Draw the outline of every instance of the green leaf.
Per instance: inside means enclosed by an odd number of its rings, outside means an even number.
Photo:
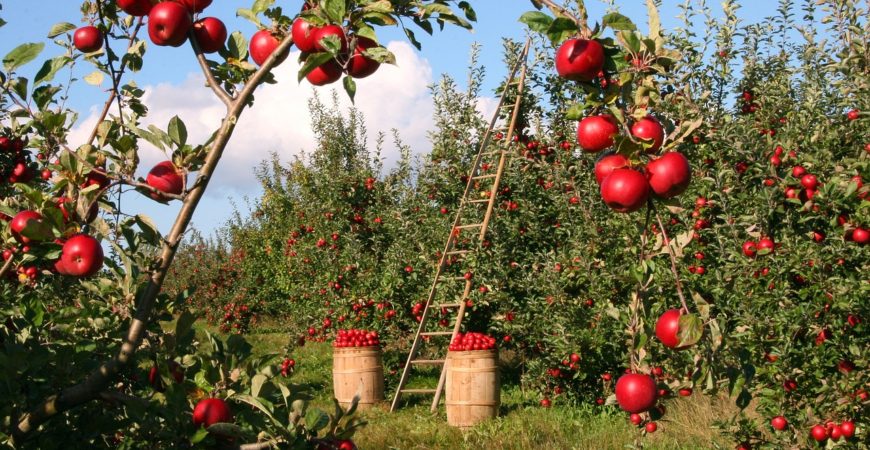
[[[227,42],[227,47],[230,57],[241,61],[246,59],[248,55],[248,42],[244,35],[240,32],[236,31],[231,34]]]
[[[3,58],[3,62],[6,72],[10,72],[28,63],[36,58],[44,48],[45,44],[43,43],[27,43],[20,45],[11,51]]]
[[[64,56],[59,56],[46,61],[34,77],[34,84],[35,86],[52,80],[57,72],[66,65],[73,61],[71,58]]]
[[[236,12],[237,17],[241,17],[251,22],[259,28],[262,26],[258,15],[253,11],[249,9],[239,8]]]
[[[548,37],[554,45],[558,45],[569,38],[575,36],[578,31],[577,25],[573,20],[562,17],[557,17],[550,25],[547,30],[546,33]]]
[[[309,409],[305,415],[305,424],[308,429],[316,432],[326,427],[329,422],[329,418],[327,414],[322,411],[318,409]]]
[[[39,110],[44,111],[54,98],[55,94],[61,91],[61,86],[43,85],[33,90],[32,97]]]
[[[340,23],[344,22],[346,11],[346,0],[322,0],[321,4],[324,12],[329,20],[334,23]]]
[[[192,327],[196,320],[196,316],[188,311],[184,311],[178,318],[175,325],[175,335],[178,339],[182,337],[189,333]]]
[[[156,246],[160,246],[162,242],[162,237],[156,225],[147,215],[139,214],[134,217],[136,223],[142,232],[144,240],[150,244]]]
[[[188,135],[186,127],[182,120],[176,115],[171,118],[168,125],[168,134],[173,143],[174,143],[179,147],[183,147],[186,143]]]
[[[97,86],[101,85],[104,79],[104,74],[99,71],[95,71],[84,77],[84,79],[89,85]]]
[[[47,36],[48,38],[52,39],[60,35],[72,30],[76,29],[76,25],[66,22],[61,22],[52,26]]]
[[[695,344],[699,341],[703,334],[703,325],[699,317],[694,314],[685,314],[680,316],[679,321],[679,332],[678,336],[679,340],[679,346],[682,347],[690,346]]]
[[[580,103],[575,103],[569,107],[569,108],[565,113],[565,118],[568,120],[580,120],[586,116],[585,105]]]
[[[602,19],[602,26],[610,28],[617,31],[625,30],[632,31],[636,31],[637,29],[636,25],[627,17],[618,13],[611,13],[605,15]]]
[[[351,101],[353,104],[357,88],[356,84],[352,77],[346,75],[343,80],[343,86]]]
[[[251,395],[255,397],[259,397],[260,392],[264,384],[268,379],[265,375],[261,374],[255,374],[251,381]]]
[[[477,18],[476,13],[469,2],[465,1],[460,1],[457,6],[462,10],[466,17],[469,21],[476,22]]]
[[[529,11],[520,16],[519,22],[526,24],[531,30],[540,33],[546,33],[553,21],[552,17],[540,11]]]
[[[26,100],[28,97],[28,79],[24,77],[18,77],[9,81],[10,88],[17,96],[23,100]]]
[[[260,14],[264,12],[274,4],[276,0],[256,0],[253,5],[251,10],[255,14]]]

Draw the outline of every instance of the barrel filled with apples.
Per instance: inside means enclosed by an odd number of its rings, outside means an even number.
[[[497,416],[500,404],[500,382],[497,351],[494,338],[480,333],[458,333],[450,345],[446,363],[445,398],[448,424],[456,427],[465,428],[473,426],[480,422]]]
[[[342,407],[346,408],[350,406],[355,395],[360,395],[358,409],[362,410],[370,408],[384,400],[384,380],[383,361],[378,332],[352,329],[350,330],[340,330],[333,345],[333,369],[334,395]]]

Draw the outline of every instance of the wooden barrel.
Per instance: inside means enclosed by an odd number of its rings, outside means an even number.
[[[367,409],[384,400],[384,375],[381,349],[377,347],[336,347],[333,352],[333,369],[334,391],[335,397],[343,407],[349,407],[354,396],[359,392],[360,398],[358,409],[362,410]]]
[[[479,422],[497,416],[500,404],[500,386],[497,350],[480,350],[476,351],[448,351],[446,381],[446,406],[448,425],[464,428],[473,426]]]

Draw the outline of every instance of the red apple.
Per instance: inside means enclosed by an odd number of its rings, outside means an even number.
[[[613,138],[619,131],[615,120],[611,115],[604,115],[592,116],[584,118],[579,122],[577,130],[577,137],[578,143],[584,151],[593,153],[601,151],[613,145],[615,140]]]
[[[313,26],[308,22],[300,17],[294,20],[291,30],[291,32],[294,44],[300,51],[307,53],[315,52],[316,50],[314,38],[314,31],[318,28]]]
[[[315,68],[305,76],[306,78],[312,85],[319,86],[330,84],[340,79],[342,74],[342,67],[334,60],[330,60],[325,63]]]
[[[684,155],[678,152],[668,152],[659,158],[649,162],[646,167],[649,179],[650,186],[655,194],[663,198],[671,198],[681,194],[686,190],[691,180],[691,169],[688,161]]]
[[[762,255],[769,254],[773,253],[775,249],[775,243],[771,238],[767,237],[762,237],[756,244],[757,249]]]
[[[232,422],[233,416],[227,404],[224,400],[213,398],[206,398],[197,403],[193,411],[193,422],[196,427],[204,426],[208,427],[216,423]]]
[[[742,246],[742,251],[744,255],[751,258],[756,256],[757,252],[757,244],[752,241],[746,241]]]
[[[149,14],[153,6],[152,0],[116,0],[117,6],[125,12],[133,16],[144,16]]]
[[[571,80],[578,81],[590,81],[597,76],[603,67],[604,61],[604,50],[600,43],[595,40],[577,39],[567,39],[558,49],[555,56],[555,64],[557,72],[561,77]]]
[[[212,0],[173,0],[185,6],[191,14],[201,12],[212,3]]]
[[[77,29],[73,36],[73,43],[76,49],[84,53],[91,53],[101,49],[103,44],[103,34],[99,29],[93,26],[85,26]]]
[[[601,184],[600,191],[603,200],[609,207],[619,212],[632,212],[637,210],[644,206],[649,196],[649,185],[645,176],[638,171],[626,168],[615,169]]]
[[[26,210],[18,213],[10,222],[10,229],[13,236],[17,241],[23,244],[28,244],[35,241],[21,234],[24,229],[29,226],[42,225],[44,219],[40,214],[34,211]]]
[[[654,406],[657,399],[657,389],[656,384],[653,378],[646,375],[630,373],[622,376],[618,379],[615,388],[616,399],[621,408],[630,413],[639,413],[647,411]]]
[[[858,227],[853,230],[851,237],[854,242],[861,245],[865,244],[870,242],[870,230]]]
[[[628,167],[629,165],[629,160],[624,156],[620,154],[610,154],[602,157],[596,162],[594,170],[596,180],[599,185],[599,187],[606,177],[612,173],[614,169]]]
[[[788,426],[788,422],[787,421],[784,417],[780,415],[773,418],[770,423],[772,427],[776,430],[780,431],[784,430]]]
[[[656,422],[649,422],[645,425],[645,429],[647,433],[653,433],[657,431],[657,426]]]
[[[811,437],[818,442],[822,442],[828,439],[828,430],[824,426],[820,425],[814,425],[811,430]]]
[[[853,121],[858,119],[860,114],[860,110],[854,109],[847,112],[847,116],[848,120]]]
[[[367,57],[363,53],[368,49],[378,47],[378,44],[373,40],[363,37],[357,37],[357,42],[355,50],[347,65],[347,74],[354,78],[364,78],[374,73],[379,68],[380,63]]]
[[[540,403],[541,407],[546,408],[550,408],[551,406],[551,400],[547,398],[543,398],[545,399],[540,400]]]
[[[151,187],[165,193],[178,195],[183,192],[184,184],[183,172],[176,167],[171,161],[164,161],[154,166],[148,174],[146,178],[146,184]],[[153,199],[160,201],[164,201],[168,199],[155,192],[151,192],[150,195]]]
[[[322,40],[330,36],[334,36],[339,39],[341,46],[341,53],[346,52],[348,45],[346,36],[342,27],[338,25],[330,24],[312,30],[315,51],[325,51],[326,49],[321,43]]]
[[[88,277],[97,273],[102,267],[104,259],[104,253],[99,241],[89,235],[81,234],[77,234],[70,238],[64,243],[61,256],[62,266],[67,275],[78,277]]]
[[[646,151],[650,153],[657,151],[661,148],[664,138],[664,129],[657,119],[651,116],[647,116],[632,125],[631,129],[631,133],[634,137],[648,142],[652,141],[651,145]]]
[[[809,174],[804,174],[801,178],[800,182],[803,187],[809,190],[815,190],[819,184],[817,179],[815,175]]]
[[[213,53],[218,51],[224,47],[227,36],[227,30],[225,25],[220,19],[213,17],[206,17],[195,22],[193,26],[194,33],[197,42],[200,48],[203,53]]]
[[[149,13],[148,26],[149,37],[155,45],[162,46],[172,46],[177,47],[181,45],[186,41],[188,32],[192,26],[191,16],[185,6],[171,1],[156,4]]]
[[[655,333],[657,338],[667,347],[675,349],[680,349],[679,326],[679,320],[682,312],[678,309],[671,309],[662,314],[656,322]]]
[[[850,421],[845,421],[840,424],[840,429],[842,434],[845,439],[851,439],[855,434],[855,426],[854,422]]]
[[[280,45],[280,40],[269,30],[260,30],[252,36],[249,46],[249,52],[254,62],[258,65],[262,65],[265,61],[275,50]],[[277,57],[276,65],[280,64],[286,59],[289,54],[289,47],[286,51]]]

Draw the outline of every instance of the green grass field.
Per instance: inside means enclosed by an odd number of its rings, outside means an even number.
[[[723,414],[733,411],[728,402],[697,395],[667,402],[667,415],[658,422],[659,431],[645,437],[628,422],[626,414],[613,407],[584,406],[580,407],[561,406],[557,399],[551,409],[539,408],[537,393],[524,391],[515,383],[502,386],[501,416],[464,432],[448,426],[443,405],[435,415],[429,412],[430,397],[426,396],[394,413],[389,413],[386,401],[381,407],[360,413],[369,423],[354,438],[360,449],[520,449],[623,449],[627,448],[668,449],[732,448],[732,444],[722,441],[711,425],[716,413]],[[313,386],[318,390],[312,405],[328,411],[332,409],[331,348],[329,343],[309,343],[292,354],[298,363],[292,381]],[[277,333],[250,334],[249,339],[258,353],[278,350],[287,344],[287,336]],[[411,382],[434,386],[435,380],[418,379]]]

